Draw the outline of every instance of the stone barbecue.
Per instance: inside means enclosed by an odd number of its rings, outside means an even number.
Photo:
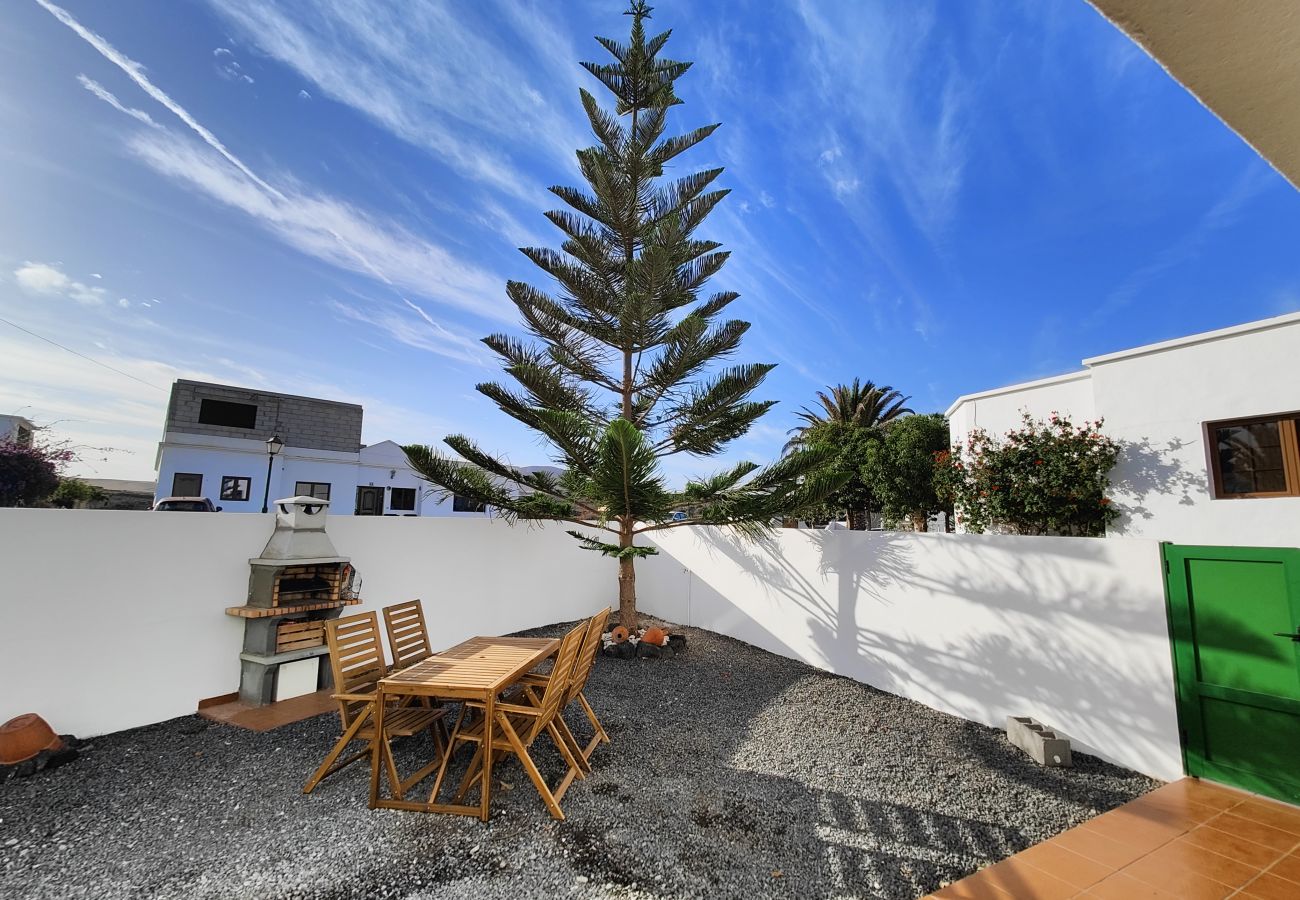
[[[225,609],[227,614],[245,619],[239,695],[241,702],[260,706],[276,700],[280,666],[305,660],[316,660],[316,688],[329,687],[329,668],[325,663],[324,621],[337,617],[345,606],[360,604],[354,571],[347,557],[339,556],[325,530],[329,502],[310,497],[298,496],[275,501],[275,529],[259,557],[249,560],[251,570],[246,604]]]

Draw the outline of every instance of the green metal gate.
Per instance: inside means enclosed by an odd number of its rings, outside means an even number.
[[[1189,775],[1200,776],[1300,804],[1300,549],[1163,545],[1185,767]]]

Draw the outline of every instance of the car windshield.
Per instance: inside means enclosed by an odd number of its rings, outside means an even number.
[[[207,504],[203,501],[166,501],[159,504],[157,509],[161,511],[198,511],[200,512],[208,510]]]

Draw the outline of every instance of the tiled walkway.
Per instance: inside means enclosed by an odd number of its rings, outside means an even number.
[[[1207,782],[1187,779],[1171,783],[930,895],[945,900],[1056,900],[1069,897],[1210,900],[1229,897],[1262,900],[1300,900],[1300,809]]]

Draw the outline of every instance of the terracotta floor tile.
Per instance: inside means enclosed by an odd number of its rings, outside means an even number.
[[[1279,803],[1274,803],[1261,799],[1248,799],[1232,809],[1232,814],[1271,826],[1297,836],[1297,841],[1300,841],[1300,809]]]
[[[1170,841],[1187,831],[1188,827],[1163,823],[1125,813],[1122,808],[1084,822],[1080,827],[1129,846],[1141,852],[1147,852]]]
[[[1204,804],[1189,798],[1186,794],[1174,793],[1164,794],[1157,790],[1136,799],[1125,807],[1130,810],[1153,809],[1191,822],[1202,823],[1225,810],[1223,808]]]
[[[1191,778],[1184,779],[1167,784],[1145,796],[1157,795],[1168,796],[1181,796],[1198,803],[1223,810],[1233,807],[1244,799],[1246,795],[1241,792],[1215,784]]]
[[[1013,896],[999,889],[986,879],[982,877],[982,871],[952,884],[928,896],[940,900],[1007,900]]]
[[[1034,846],[1016,855],[1016,859],[1027,863],[1079,889],[1087,888],[1101,880],[1115,871],[1115,867],[1104,864],[1071,851],[1052,839]]]
[[[1260,873],[1260,868],[1231,858],[1190,842],[1184,836],[1153,851],[1144,862],[1161,864],[1174,871],[1189,871],[1233,888],[1239,888]]]
[[[1164,858],[1152,854],[1139,859],[1122,870],[1124,874],[1187,900],[1220,900],[1235,892],[1236,888],[1223,884],[1184,868]]]
[[[1268,870],[1269,874],[1287,879],[1300,885],[1300,851],[1293,851],[1290,855],[1272,865]]]
[[[1295,900],[1300,894],[1297,884],[1287,880],[1268,873],[1264,873],[1246,885],[1239,896],[1243,896],[1265,900]]]
[[[1021,900],[1062,900],[1076,895],[1080,890],[1066,881],[1022,861],[1016,856],[983,870],[982,874],[994,885]]]
[[[1257,821],[1239,816],[1232,811],[1223,813],[1206,823],[1210,827],[1237,835],[1251,841],[1280,850],[1288,851],[1300,843],[1300,836],[1291,833]]]
[[[1052,842],[1076,853],[1115,869],[1119,869],[1143,855],[1147,851],[1118,841],[1081,827],[1076,827],[1053,838]]]
[[[1238,835],[1223,831],[1208,825],[1193,830],[1179,839],[1205,848],[1240,862],[1263,869],[1283,856],[1284,851],[1256,843]]]
[[[1176,900],[1176,895],[1164,892],[1150,885],[1126,875],[1121,872],[1111,876],[1086,891],[1082,896],[1102,900]]]

